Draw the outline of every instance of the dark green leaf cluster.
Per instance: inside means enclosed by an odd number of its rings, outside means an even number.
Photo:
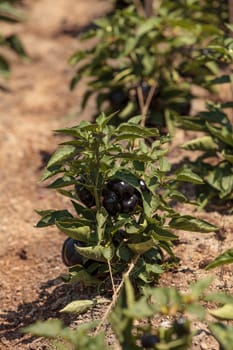
[[[196,138],[184,144],[183,148],[194,151],[199,151],[199,155],[195,161],[190,164],[190,168],[198,174],[203,180],[206,186],[202,186],[200,190],[200,195],[199,199],[202,206],[207,205],[210,200],[217,200],[221,207],[225,203],[231,205],[228,207],[232,210],[233,191],[233,129],[232,122],[229,117],[228,109],[232,108],[233,102],[229,102],[213,103],[208,103],[205,111],[200,112],[196,115],[191,117],[184,117],[178,121],[178,125],[183,128],[189,130],[193,130],[197,132],[202,132],[202,136]],[[208,63],[219,62],[224,62],[225,66],[225,72],[230,71],[231,64],[233,60],[233,56],[232,52],[233,46],[233,38],[217,37],[210,46],[206,49],[207,51],[200,59]],[[230,74],[225,74],[213,79],[209,83],[210,85],[223,84],[228,83],[232,84],[232,78]],[[231,31],[233,26],[228,26]]]
[[[210,65],[200,61],[195,63],[200,54],[200,50],[204,49],[213,36],[224,33],[219,27],[219,9],[213,7],[209,1],[162,1],[155,14],[148,18],[138,12],[133,5],[114,12],[111,15],[95,20],[96,28],[84,33],[82,39],[85,41],[95,38],[95,45],[86,51],[80,50],[74,53],[70,59],[70,63],[77,67],[77,72],[71,82],[72,89],[78,84],[83,77],[90,76],[89,85],[82,102],[82,108],[84,108],[92,94],[96,94],[96,104],[99,112],[104,110],[107,114],[119,110],[120,112],[112,122],[118,123],[127,118],[142,111],[142,106],[150,99],[147,114],[147,125],[156,126],[163,130],[166,125],[171,134],[173,127],[173,120],[176,115],[185,115],[189,112],[191,97],[191,83],[202,85],[208,79],[217,71],[217,64]],[[148,98],[153,88],[152,99]]]
[[[13,5],[18,1],[7,0],[9,1],[4,1],[0,0],[0,21],[15,23],[20,21],[23,19],[22,12],[17,8]],[[13,34],[6,36],[0,32],[0,45],[10,49],[22,58],[26,58],[27,56],[26,52],[21,41],[17,35]],[[9,77],[10,68],[10,64],[8,60],[5,55],[0,53],[0,74],[5,77]]]
[[[141,256],[132,274],[133,278],[143,284],[152,282],[163,270],[161,266],[163,258],[162,250],[173,256],[172,249],[172,241],[178,238],[170,231],[174,229],[201,232],[211,232],[217,228],[206,222],[187,215],[181,215],[174,210],[171,204],[173,200],[185,202],[187,198],[176,189],[176,183],[183,181],[194,183],[202,183],[201,179],[191,171],[182,168],[175,174],[169,174],[170,166],[165,157],[167,151],[163,145],[168,139],[164,137],[159,137],[157,129],[144,127],[140,124],[141,116],[131,118],[127,123],[122,123],[116,128],[109,124],[114,115],[107,117],[102,113],[93,124],[83,120],[78,126],[57,131],[72,138],[61,144],[49,161],[41,179],[46,180],[56,177],[47,186],[70,198],[74,211],[62,210],[52,210],[38,211],[42,218],[38,223],[37,227],[44,227],[50,225],[56,225],[58,229],[73,239],[83,243],[75,245],[75,249],[83,258],[83,266],[71,267],[70,274],[67,278],[71,281],[83,281],[88,284],[96,283],[96,278],[108,275],[108,262],[112,265],[113,273],[121,273],[136,255]],[[130,199],[137,197],[136,204],[132,205],[127,210],[128,201],[124,202],[123,195]],[[156,139],[150,146],[145,141],[153,135]],[[119,203],[123,204],[123,211],[118,208]],[[115,203],[115,196],[120,196]],[[67,257],[63,256],[68,265]]]
[[[190,164],[193,171],[195,171],[202,178],[206,185],[201,187],[200,191],[204,191],[200,198],[204,207],[207,204],[209,200],[218,198],[221,202],[232,201],[233,197],[233,143],[233,127],[226,113],[224,112],[223,107],[230,107],[231,103],[217,105],[209,104],[207,111],[201,112],[196,116],[184,118],[181,126],[190,130],[203,131],[205,132],[205,136],[201,136],[184,144],[183,148],[195,151],[201,151],[201,155],[198,156],[195,161]]]

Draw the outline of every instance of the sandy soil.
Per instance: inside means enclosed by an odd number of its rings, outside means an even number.
[[[1,195],[0,212],[0,333],[0,349],[46,349],[46,341],[20,335],[19,328],[40,319],[59,316],[59,310],[72,300],[87,294],[78,286],[68,286],[63,284],[59,276],[67,270],[61,262],[60,251],[64,236],[53,228],[37,229],[33,227],[38,219],[34,209],[63,208],[67,206],[67,200],[44,188],[38,181],[43,163],[43,156],[55,150],[59,141],[58,137],[54,135],[53,130],[90,118],[94,108],[91,103],[82,115],[78,115],[80,99],[85,89],[85,84],[71,92],[69,90],[69,83],[74,71],[67,63],[70,54],[83,45],[78,40],[77,34],[95,18],[106,12],[110,7],[110,2],[102,0],[79,1],[73,0],[57,0],[55,7],[50,1],[42,0],[24,0],[26,21],[13,27],[14,32],[19,33],[30,56],[30,62],[23,62],[9,52],[12,64],[12,75],[9,81],[0,81],[4,89],[0,89],[0,191]],[[232,216],[222,215],[216,212],[209,213],[199,212],[195,216],[206,219],[226,230],[226,238],[220,242],[215,233],[205,235],[197,234],[179,233],[182,243],[176,247],[176,252],[181,261],[175,272],[168,272],[161,279],[161,285],[174,285],[182,290],[186,290],[188,282],[198,280],[207,273],[202,269],[208,261],[230,246],[232,239]],[[216,277],[212,288],[233,292],[232,273],[230,266],[223,269],[213,271]],[[200,331],[193,344],[192,350],[218,349],[216,341]],[[78,324],[88,319],[99,317],[101,311],[97,309],[80,317],[61,316],[67,324]],[[171,161],[175,162],[180,151],[174,149],[170,157]],[[0,29],[9,34],[12,30],[12,26],[5,25]],[[185,213],[191,213],[193,208],[182,207],[178,209]],[[197,324],[197,328],[202,329],[205,325]]]

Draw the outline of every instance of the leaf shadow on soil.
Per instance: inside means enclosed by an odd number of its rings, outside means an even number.
[[[18,339],[23,344],[29,344],[35,337],[33,336],[27,337],[19,331],[21,328],[34,323],[39,320],[43,321],[52,318],[58,318],[63,321],[64,325],[68,326],[77,319],[77,315],[75,314],[60,313],[60,310],[69,303],[75,300],[94,298],[97,294],[96,288],[88,288],[82,289],[80,285],[76,284],[70,285],[62,283],[61,277],[56,278],[42,283],[39,288],[38,297],[33,301],[19,304],[16,310],[7,310],[2,312],[0,316],[4,322],[0,327],[1,336],[10,341]]]

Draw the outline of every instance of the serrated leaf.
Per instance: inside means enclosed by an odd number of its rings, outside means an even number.
[[[73,156],[76,152],[76,147],[69,145],[63,145],[65,146],[60,146],[55,152],[50,159],[47,165],[47,168],[53,167],[58,164],[62,163],[69,158]]]
[[[227,264],[233,263],[233,249],[229,249],[224,252],[224,253],[220,255],[213,261],[206,266],[206,269],[210,269],[213,268]]]
[[[196,232],[200,232],[204,233],[213,232],[217,230],[217,227],[211,224],[206,221],[194,218],[194,217],[187,215],[183,215],[185,216],[180,216],[172,219],[169,223],[169,227],[180,230],[184,230]]]
[[[64,308],[59,311],[62,313],[70,313],[81,314],[87,311],[87,310],[95,305],[94,301],[90,300],[77,300],[75,301],[74,301],[65,306]]]

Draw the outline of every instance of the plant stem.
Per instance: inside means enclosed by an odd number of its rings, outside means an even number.
[[[229,21],[232,25],[233,21],[233,0],[228,0],[228,9],[229,17]]]
[[[149,18],[150,17],[153,15],[153,2],[155,1],[151,0],[145,0],[145,6],[144,4],[146,16]]]
[[[141,125],[144,126],[145,126],[147,114],[150,107],[151,102],[155,92],[157,85],[155,82],[154,85],[151,86],[149,91],[147,95],[145,100],[144,100],[142,87],[141,85],[137,87],[137,93],[140,109],[142,116]]]
[[[139,15],[141,15],[145,16],[146,14],[145,15],[145,10],[140,0],[134,0],[134,4],[136,8]]]
[[[115,286],[113,278],[111,265],[109,260],[107,261],[108,263],[109,272],[110,276],[112,285],[113,292],[115,295],[116,291]]]
[[[101,321],[96,329],[95,334],[96,335],[100,330],[102,326],[105,322],[109,315],[116,303],[120,292],[124,284],[125,280],[130,274],[134,268],[140,256],[140,254],[139,254],[135,256],[133,260],[130,264],[128,270],[124,273],[121,281],[119,285],[115,290],[113,295],[112,300],[107,309]]]

